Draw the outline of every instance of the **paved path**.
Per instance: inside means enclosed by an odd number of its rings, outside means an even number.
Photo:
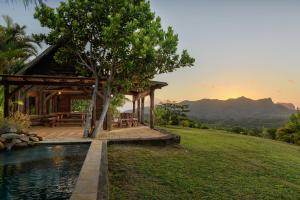
[[[98,139],[104,140],[115,139],[129,139],[148,138],[152,138],[159,137],[163,136],[163,134],[157,131],[151,129],[145,126],[138,126],[140,127],[125,128],[113,130],[109,132],[105,131],[100,135]],[[30,131],[38,134],[38,135],[43,137],[46,140],[59,140],[63,139],[74,140],[82,139],[83,129],[82,127],[33,127]]]

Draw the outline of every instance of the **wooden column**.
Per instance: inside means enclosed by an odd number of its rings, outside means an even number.
[[[141,106],[141,101],[139,98],[137,102],[138,103],[137,108],[137,115],[138,121],[140,124],[141,120],[141,108],[140,110]]]
[[[133,105],[132,112],[134,116],[132,117],[135,117],[136,109],[136,104],[135,106],[136,103],[134,95],[133,97],[132,103]]]
[[[154,89],[151,89],[150,94],[150,113],[149,111],[150,117],[150,128],[153,129],[154,127]]]
[[[145,100],[144,96],[141,100],[141,124],[144,124],[144,104]]]
[[[9,85],[4,85],[4,117],[9,117]]]

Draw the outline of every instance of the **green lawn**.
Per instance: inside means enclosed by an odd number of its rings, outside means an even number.
[[[172,127],[168,129],[177,134],[181,135],[182,139],[181,145],[165,147],[137,146],[115,145],[109,147],[109,159],[110,199],[128,199],[132,200],[151,199],[158,199],[171,200],[180,199],[184,200],[197,199],[272,199],[300,199],[300,147],[270,140],[254,137],[232,134],[223,131],[209,130],[204,130]]]

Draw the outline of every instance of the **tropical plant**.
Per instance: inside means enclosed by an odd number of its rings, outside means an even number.
[[[37,55],[38,51],[36,46],[40,44],[34,40],[31,36],[26,35],[25,28],[26,30],[26,26],[22,26],[18,24],[13,22],[12,18],[8,16],[2,16],[5,23],[5,26],[0,25],[0,73],[12,74],[18,71],[31,56]]]
[[[127,101],[131,101],[129,99],[124,96],[126,95],[121,94],[117,94],[113,96],[110,102],[110,107],[109,107],[111,112],[113,116],[114,117],[118,117],[120,113],[118,109],[118,107],[120,107],[124,105]]]
[[[33,4],[37,5],[42,3],[46,0],[22,0],[22,2],[26,8],[28,6],[31,4]],[[19,0],[6,0],[7,3],[18,3],[21,1]]]
[[[150,81],[157,74],[171,72],[181,67],[192,66],[194,62],[185,49],[181,54],[177,54],[178,37],[170,26],[166,31],[162,28],[160,18],[155,16],[155,13],[151,11],[150,4],[147,0],[69,0],[66,2],[62,2],[58,8],[53,9],[43,4],[36,9],[35,17],[40,21],[42,26],[50,28],[49,34],[39,35],[39,39],[44,40],[51,45],[64,41],[64,46],[59,49],[55,56],[56,61],[61,63],[67,60],[75,60],[81,69],[95,78],[95,85],[86,121],[86,125],[84,131],[84,136],[88,136],[91,124],[92,112],[95,107],[95,103],[98,95],[103,100],[104,104],[101,114],[95,129],[92,135],[94,137],[102,130],[104,120],[112,98],[115,95],[129,90],[133,88],[140,90],[149,85]],[[104,90],[102,94],[98,92],[98,84],[99,80],[104,80]]]
[[[10,117],[6,118],[1,118],[0,121],[0,128],[1,130],[7,128],[15,128],[17,131],[17,133],[22,133],[27,132],[30,127],[31,122],[30,119],[29,115],[24,114],[20,112],[14,112]]]

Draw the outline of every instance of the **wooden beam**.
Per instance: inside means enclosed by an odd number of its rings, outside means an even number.
[[[141,124],[144,124],[144,104],[145,100],[144,96],[141,100]]]
[[[9,85],[4,85],[4,118],[9,117]]]
[[[141,92],[134,96],[135,100],[137,100],[145,97],[149,95],[150,94],[150,90],[146,90],[146,91]]]
[[[150,91],[150,114],[149,112],[150,116],[150,128],[153,129],[154,129],[154,89]]]

